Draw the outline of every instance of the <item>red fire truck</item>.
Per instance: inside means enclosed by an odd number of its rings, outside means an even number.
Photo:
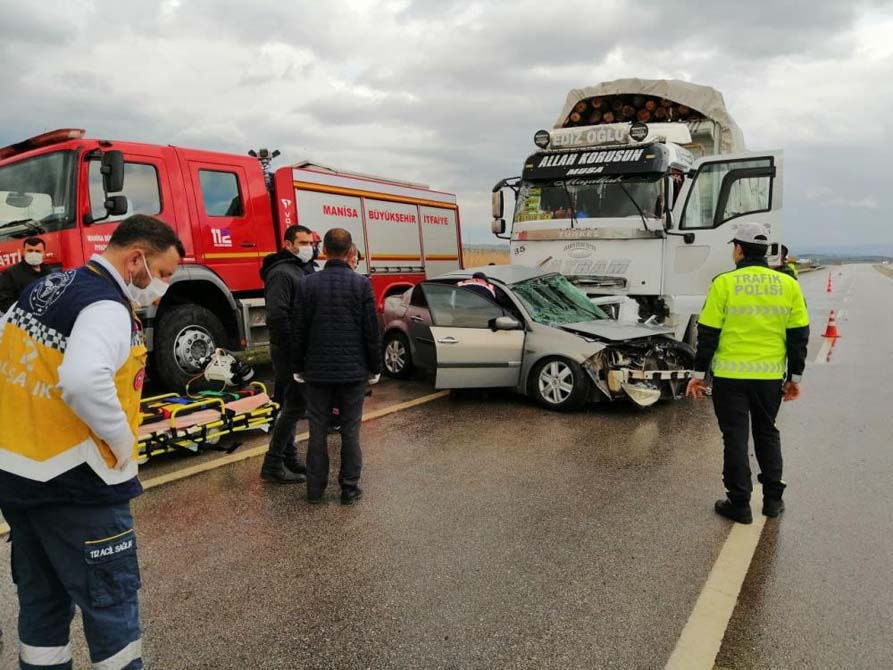
[[[380,309],[386,296],[401,292],[421,280],[461,266],[460,219],[455,195],[434,190],[425,185],[350,173],[307,162],[268,171],[271,154],[265,150],[244,156],[167,146],[86,138],[83,130],[62,128],[0,149],[0,270],[19,261],[23,238],[38,235],[47,242],[47,262],[67,269],[83,264],[93,254],[103,251],[117,222],[136,212],[157,216],[175,229],[188,252],[164,299],[142,315],[150,352],[150,371],[166,388],[179,388],[198,371],[216,346],[237,350],[266,343],[262,284],[258,270],[264,257],[280,248],[284,228],[294,224],[303,224],[322,235],[333,226],[349,229],[364,256],[359,270],[370,277]]]

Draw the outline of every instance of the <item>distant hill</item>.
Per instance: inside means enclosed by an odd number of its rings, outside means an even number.
[[[814,263],[825,265],[862,263],[876,263],[893,262],[893,256],[877,255],[857,255],[842,253],[816,253],[812,254],[808,253],[804,253],[794,255],[799,261],[803,259],[808,259]]]
[[[877,257],[893,258],[893,244],[883,243],[840,245],[796,245],[790,244],[792,254],[798,257],[803,256],[838,256],[851,258],[862,257],[868,258]]]
[[[497,244],[478,244],[470,243],[468,244],[463,244],[463,248],[468,249],[473,249],[485,251],[502,251],[509,252],[509,243]]]

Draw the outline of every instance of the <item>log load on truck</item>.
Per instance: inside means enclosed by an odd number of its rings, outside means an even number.
[[[622,79],[570,91],[553,129],[537,131],[533,140],[540,150],[526,159],[521,176],[500,181],[493,189],[493,234],[510,241],[512,263],[559,271],[616,318],[649,320],[673,327],[677,338],[693,344],[698,316],[713,276],[732,268],[730,241],[739,222],[756,221],[766,224],[771,232],[770,262],[776,260],[782,237],[782,151],[746,152],[740,129],[728,113],[722,95],[713,88],[674,80]],[[510,231],[506,230],[503,193],[507,187],[515,194],[515,204]]]
[[[263,258],[281,248],[284,229],[297,223],[323,235],[333,226],[349,229],[364,258],[358,270],[370,277],[380,311],[386,297],[400,293],[420,281],[461,267],[460,220],[455,194],[436,191],[425,185],[353,173],[305,161],[269,172],[269,161],[278,154],[263,150],[245,156],[160,145],[89,139],[81,129],[61,129],[0,149],[0,270],[19,261],[23,238],[37,235],[46,241],[46,262],[62,269],[76,267],[104,250],[118,221],[134,213],[153,215],[169,224],[178,234],[187,252],[162,300],[141,314],[150,355],[149,370],[167,390],[179,390],[202,369],[217,347],[235,350],[266,344],[263,287],[259,272]]]

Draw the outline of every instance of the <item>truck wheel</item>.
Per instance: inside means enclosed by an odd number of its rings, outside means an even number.
[[[532,371],[529,384],[530,394],[537,402],[548,409],[556,411],[574,411],[582,408],[586,402],[589,390],[589,381],[584,370],[579,364],[564,358],[552,357],[539,362]]]
[[[226,341],[224,328],[219,319],[209,309],[196,305],[178,305],[164,312],[155,330],[153,351],[154,367],[164,390],[174,392],[181,391],[185,388],[186,382],[202,371],[202,362],[206,360],[216,348]]]
[[[408,379],[413,371],[409,342],[404,334],[398,331],[391,331],[384,336],[383,351],[383,369],[388,376],[399,379]]]

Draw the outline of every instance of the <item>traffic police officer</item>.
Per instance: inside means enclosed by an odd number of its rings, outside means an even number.
[[[781,247],[781,264],[776,269],[781,272],[790,276],[795,279],[798,279],[798,272],[795,263],[788,258],[789,251],[787,246],[783,245]]]
[[[111,670],[142,668],[138,596],[140,579],[130,500],[143,491],[137,476],[137,432],[146,350],[132,303],[147,306],[162,297],[184,251],[174,232],[159,220],[137,214],[123,221],[112,235],[106,251],[78,269],[52,274],[27,288],[15,306],[0,319],[0,510],[11,529],[11,565],[19,602],[19,657],[22,670],[72,668],[69,631],[76,604],[81,610],[93,669]]]
[[[763,486],[763,514],[774,518],[784,511],[781,444],[775,420],[782,401],[794,400],[800,396],[799,385],[805,365],[809,328],[807,309],[798,281],[769,267],[765,256],[768,249],[768,230],[761,224],[741,223],[736,230],[733,255],[737,268],[714,279],[699,319],[698,343],[693,376],[688,385],[687,395],[697,398],[703,397],[706,388],[705,377],[709,366],[713,375],[713,402],[724,444],[723,479],[728,498],[716,501],[715,509],[718,514],[744,524],[752,523],[750,500],[752,489],[748,452],[749,423],[752,428],[755,453],[761,472],[758,478]]]

